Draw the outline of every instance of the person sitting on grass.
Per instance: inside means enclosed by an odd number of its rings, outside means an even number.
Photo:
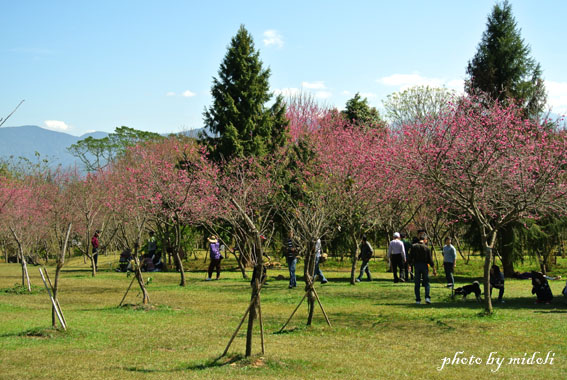
[[[552,292],[547,280],[543,274],[544,273],[532,271],[532,294],[536,294],[537,298],[536,303],[540,304],[541,303],[550,304],[553,298]]]
[[[503,299],[504,289],[504,276],[500,269],[498,265],[493,265],[490,270],[490,294],[492,297],[492,289],[495,288],[499,289],[498,303],[504,303]]]
[[[208,276],[205,281],[211,281],[212,273],[216,268],[216,280],[218,280],[220,276],[220,264],[223,257],[220,252],[220,245],[216,237],[213,235],[207,239],[209,244],[210,256],[210,264],[208,270]]]

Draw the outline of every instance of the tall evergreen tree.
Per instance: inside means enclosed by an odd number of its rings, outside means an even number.
[[[509,2],[505,0],[502,4],[496,4],[487,21],[487,27],[484,33],[476,54],[469,63],[467,69],[468,79],[465,83],[465,90],[470,94],[479,90],[485,93],[493,100],[498,100],[506,103],[510,97],[517,100],[524,110],[526,117],[535,118],[543,111],[546,103],[546,92],[541,74],[541,67],[530,55],[530,49],[521,37],[519,28],[512,14],[512,8]],[[520,223],[512,223],[504,228],[501,234],[500,252],[505,275],[512,276],[514,269],[514,262],[522,256],[521,247],[514,243],[519,233],[518,229],[524,228]]]
[[[494,100],[505,102],[511,98],[516,99],[526,111],[526,116],[534,117],[543,111],[546,103],[546,93],[543,81],[541,67],[530,55],[530,48],[521,37],[519,28],[512,14],[512,8],[509,2],[505,0],[502,4],[496,4],[487,21],[487,27],[483,35],[476,54],[468,64],[467,70],[468,78],[465,84],[465,91],[470,94],[481,91],[487,94]]]
[[[367,98],[361,98],[360,94],[356,93],[354,97],[346,101],[345,110],[340,113],[349,121],[357,125],[373,128],[384,126],[385,122],[381,118],[377,109],[369,106]]]
[[[262,62],[259,57],[259,52],[255,51],[253,39],[243,25],[232,39],[230,45],[218,72],[218,79],[213,77],[213,85],[211,91],[213,98],[213,103],[203,114],[206,127],[211,135],[207,139],[215,159],[249,156],[264,155],[285,143],[287,122],[285,107],[282,96],[278,96],[271,107],[266,106],[272,96],[269,90],[269,82],[270,70],[262,68]]]

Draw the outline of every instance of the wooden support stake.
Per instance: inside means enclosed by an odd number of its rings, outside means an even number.
[[[223,353],[220,357],[220,358],[224,357],[227,353],[232,343],[240,329],[251,309],[254,305],[257,299],[259,298],[262,287],[267,279],[267,275],[260,285],[258,289],[258,293],[256,295],[251,301],[237,328],[236,329],[228,343]]]
[[[329,319],[327,315],[319,298],[318,294],[313,287],[312,289],[315,295],[317,301],[321,309],[324,316],[329,327],[332,327]]]
[[[136,275],[134,275],[132,280],[128,288],[119,305],[119,307],[121,307],[130,289],[133,284],[134,280],[136,280]]]
[[[310,291],[307,291],[295,309],[292,313],[289,318],[286,322],[281,328],[278,332],[281,333],[287,325],[291,320],[294,315],[301,305],[304,300],[307,296],[309,292]]]
[[[262,321],[261,305],[260,298],[258,295],[258,314],[260,327],[261,339],[261,345],[262,353],[264,356],[265,352],[264,334],[263,319]]]
[[[63,329],[66,331],[66,325],[60,313],[60,311],[52,295],[51,290],[48,285],[44,276],[43,272],[41,268],[38,268],[43,281],[46,289],[47,290],[51,300],[53,306],[56,312],[56,314]]]
[[[67,322],[64,316],[58,300],[59,299],[55,299],[55,301],[56,303],[62,318],[66,326],[67,324]],[[50,286],[53,292],[54,288],[52,284],[46,268],[44,268],[45,274],[45,275]]]

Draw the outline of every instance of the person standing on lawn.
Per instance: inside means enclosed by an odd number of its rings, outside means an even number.
[[[322,284],[326,284],[328,281],[325,277],[320,268],[320,264],[322,249],[321,240],[319,237],[316,242],[315,249],[315,265],[314,276],[318,277]]]
[[[414,289],[416,300],[416,304],[421,304],[420,287],[422,282],[425,289],[425,302],[430,305],[431,301],[430,294],[429,271],[429,265],[433,270],[433,275],[436,276],[436,271],[433,260],[431,251],[427,244],[427,236],[424,234],[419,237],[420,240],[412,246],[411,253],[412,263],[415,272],[414,277]]]
[[[393,272],[394,278],[394,283],[405,282],[404,268],[406,261],[406,254],[404,244],[401,240],[400,233],[396,232],[393,235],[394,239],[390,241],[387,254]],[[399,270],[399,277],[398,274],[398,268]]]
[[[445,240],[445,245],[443,248],[443,264],[446,276],[447,283],[447,287],[454,287],[454,270],[456,266],[456,262],[457,256],[455,247],[451,244],[452,240],[449,236]]]
[[[216,280],[218,280],[220,276],[220,272],[221,268],[220,267],[221,261],[223,257],[220,252],[220,244],[215,236],[213,235],[207,239],[209,244],[210,256],[210,264],[208,270],[208,276],[205,281],[211,281],[212,277],[213,271],[216,270]]]
[[[368,281],[372,281],[372,277],[369,268],[369,262],[372,257],[373,253],[372,247],[368,241],[366,235],[362,235],[362,241],[360,245],[360,253],[359,258],[362,262],[360,270],[360,274],[356,280],[356,282],[360,282],[364,273],[367,275]]]
[[[99,235],[100,231],[96,230],[92,238],[91,239],[92,251],[93,259],[95,267],[95,270],[98,270],[98,257],[99,239]]]
[[[286,260],[289,270],[290,277],[289,284],[289,289],[293,288],[297,286],[296,279],[296,273],[295,275],[297,260],[297,249],[293,240],[294,235],[292,230],[289,231],[288,239],[285,246],[285,254]]]

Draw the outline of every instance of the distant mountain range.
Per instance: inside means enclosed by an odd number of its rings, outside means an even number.
[[[67,148],[81,140],[91,136],[98,139],[109,135],[105,132],[94,132],[77,137],[66,133],[53,131],[31,125],[11,127],[0,127],[0,159],[6,159],[23,157],[37,163],[37,158],[36,151],[41,159],[47,159],[50,166],[55,167],[59,165],[63,167],[75,167],[81,168],[81,162],[73,156],[67,152]],[[191,137],[196,137],[201,130],[192,130],[184,133]]]

